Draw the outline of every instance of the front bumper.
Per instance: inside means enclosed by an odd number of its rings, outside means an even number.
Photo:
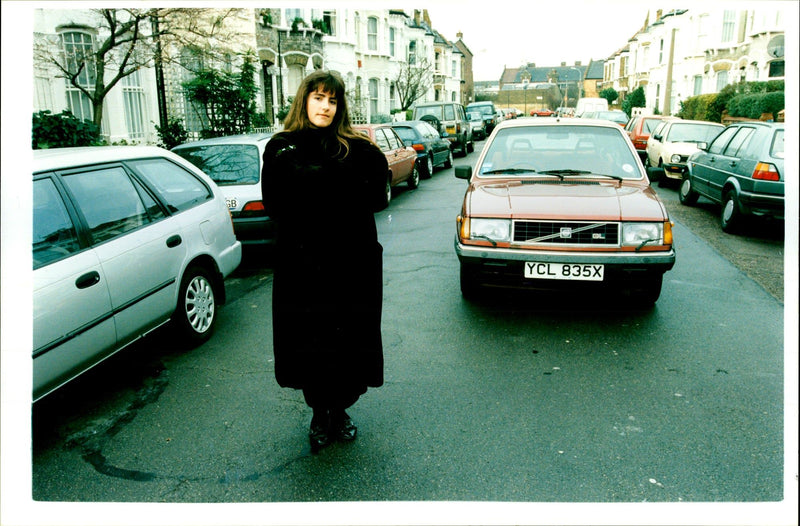
[[[665,177],[678,180],[682,179],[683,175],[687,170],[687,165],[680,163],[672,163],[668,164],[663,164],[664,172]]]
[[[665,252],[625,252],[581,253],[561,251],[494,248],[482,246],[471,246],[460,243],[456,235],[455,250],[462,267],[470,276],[484,284],[503,287],[541,289],[561,289],[567,287],[607,287],[639,280],[648,280],[661,275],[674,267],[676,256],[674,248]],[[605,265],[605,279],[601,282],[530,279],[524,277],[524,266],[527,262],[587,264]]]

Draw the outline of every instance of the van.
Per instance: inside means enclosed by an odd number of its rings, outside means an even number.
[[[469,152],[474,151],[474,144],[471,127],[464,108],[459,102],[426,102],[417,104],[414,108],[412,120],[421,120],[429,122],[445,138],[451,142],[451,149],[458,150],[464,157]]]
[[[608,111],[608,101],[604,98],[580,98],[577,103],[575,114],[576,117],[580,117],[587,112]]]
[[[466,108],[467,113],[477,111],[481,113],[483,118],[486,136],[490,135],[494,128],[499,122],[497,119],[497,109],[492,101],[481,101],[468,104]]]

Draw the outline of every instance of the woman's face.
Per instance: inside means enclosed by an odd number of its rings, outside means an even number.
[[[334,94],[321,91],[317,88],[316,90],[309,94],[306,104],[308,117],[309,120],[314,127],[321,128],[329,126],[332,122],[337,110],[337,100]]]

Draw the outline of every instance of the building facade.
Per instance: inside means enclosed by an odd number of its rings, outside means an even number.
[[[191,33],[163,42],[158,51],[159,60],[146,60],[136,72],[123,78],[106,94],[101,125],[103,137],[110,143],[158,143],[156,128],[177,120],[190,132],[198,133],[204,126],[203,112],[188,99],[182,85],[205,67],[236,73],[247,56],[256,62],[257,108],[271,125],[276,126],[302,80],[308,73],[321,68],[338,72],[346,82],[353,120],[361,123],[388,119],[401,107],[395,83],[400,71],[411,64],[429,64],[431,68],[427,91],[420,101],[445,100],[461,101],[473,95],[464,90],[464,78],[472,76],[463,51],[434,30],[426,11],[414,11],[411,16],[400,10],[339,8],[335,9],[301,8],[225,9],[203,9],[195,20],[185,22],[193,27],[207,26],[212,37],[191,39]],[[34,46],[62,59],[79,49],[84,55],[94,52],[108,36],[93,10],[43,9],[34,9]],[[67,110],[82,119],[93,119],[92,107],[85,94],[71,83],[45,59],[46,53],[34,53],[34,111],[49,110],[55,114]],[[79,81],[86,90],[93,87],[92,68],[83,68]],[[156,55],[151,46],[136,52]],[[143,31],[158,31],[143,23]],[[82,67],[77,63],[71,66],[76,72]]]

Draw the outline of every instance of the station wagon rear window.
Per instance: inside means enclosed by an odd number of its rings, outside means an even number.
[[[245,144],[227,144],[223,145],[212,145],[182,148],[175,150],[176,153],[193,164],[204,172],[217,184],[221,186],[234,185],[251,185],[258,184],[260,180],[260,154],[257,146]]]

